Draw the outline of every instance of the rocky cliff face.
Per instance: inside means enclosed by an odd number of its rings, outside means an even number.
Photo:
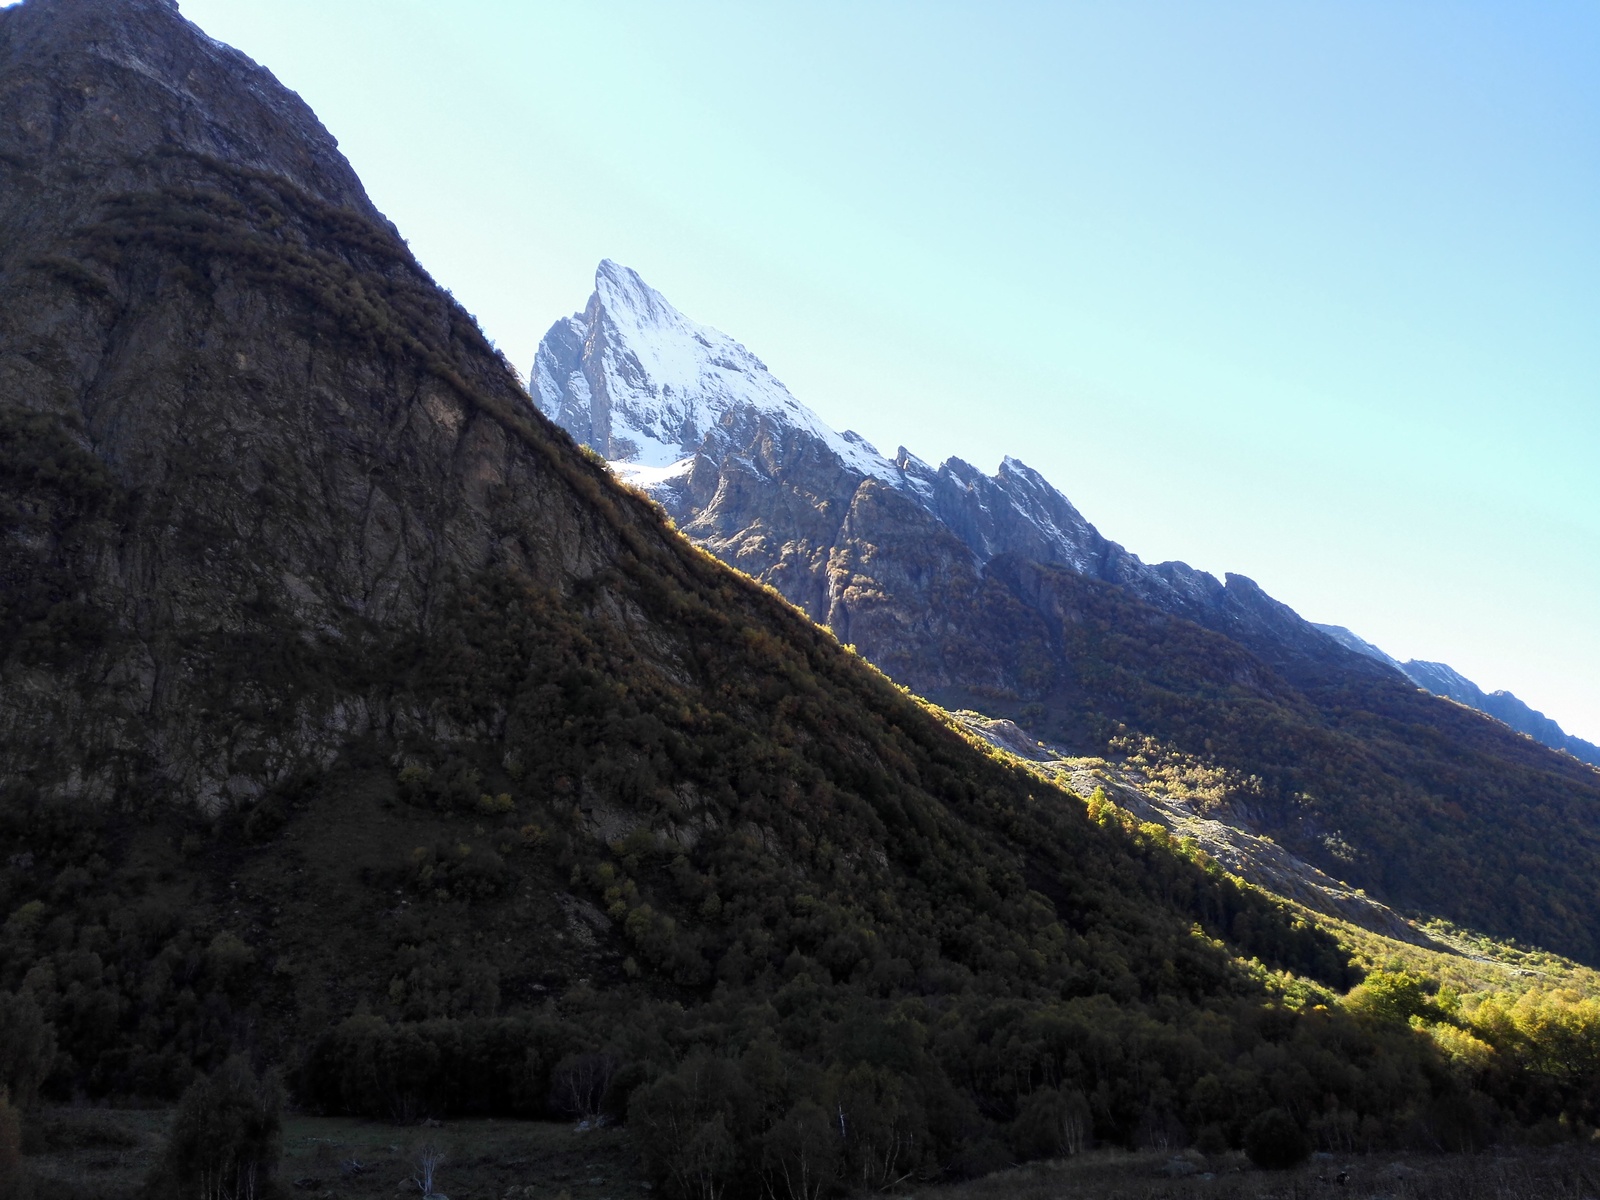
[[[258,798],[364,739],[466,741],[505,733],[504,697],[470,713],[448,708],[416,668],[469,594],[491,576],[561,599],[605,624],[640,659],[676,677],[694,639],[642,616],[637,599],[594,582],[649,558],[659,580],[703,578],[706,565],[540,415],[469,317],[435,286],[372,204],[316,117],[264,69],[208,38],[162,0],[36,0],[0,13],[0,477],[4,490],[0,775],[43,795],[132,804],[155,797],[192,800],[211,810]]]
[[[569,588],[614,557],[621,537],[575,495],[564,439],[541,430],[514,381],[467,316],[442,297],[375,209],[316,117],[264,69],[204,36],[161,0],[36,0],[0,14],[0,381],[8,495],[5,624],[10,644],[0,696],[0,773],[52,792],[104,801],[144,788],[213,805],[253,797],[364,732],[433,723],[416,705],[359,682],[376,632],[422,631],[451,580],[498,565],[552,587]]]

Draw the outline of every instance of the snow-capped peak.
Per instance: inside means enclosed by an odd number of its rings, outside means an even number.
[[[995,476],[953,457],[937,469],[901,448],[891,462],[855,432],[836,432],[792,396],[760,359],[731,337],[687,318],[631,269],[606,259],[597,268],[594,291],[584,312],[556,323],[542,342],[530,378],[531,393],[541,409],[580,440],[603,453],[618,474],[663,496],[686,484],[698,455],[720,468],[726,460],[749,460],[752,446],[761,445],[763,458],[792,446],[825,447],[849,473],[883,482],[950,526],[981,560],[1009,551],[1087,571],[1107,554],[1108,544],[1047,480],[1015,458],[1005,458]]]
[[[638,365],[655,391],[689,395],[707,379],[708,368],[725,376],[731,374],[743,376],[755,386],[751,400],[770,399],[773,390],[788,394],[757,357],[739,343],[716,330],[688,319],[631,269],[604,259],[597,268],[595,299],[613,337],[611,348]]]
[[[851,468],[882,479],[896,479],[896,468],[858,435],[837,433],[796,400],[760,359],[731,337],[687,318],[631,269],[606,259],[597,268],[594,292],[585,311],[554,325],[541,345],[530,381],[532,396],[546,414],[629,473],[670,471],[703,450],[708,442],[763,420],[803,430],[821,439]]]

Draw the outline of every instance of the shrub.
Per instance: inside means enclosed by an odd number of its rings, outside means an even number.
[[[588,1120],[601,1115],[607,1091],[620,1063],[613,1056],[605,1053],[567,1054],[552,1071],[552,1087],[551,1106],[554,1110],[576,1118]]]
[[[1213,1156],[1225,1154],[1230,1149],[1226,1131],[1220,1124],[1212,1123],[1202,1127],[1195,1138],[1195,1148],[1203,1154]]]
[[[1430,981],[1419,975],[1405,971],[1391,972],[1379,970],[1371,972],[1359,987],[1354,988],[1344,1000],[1345,1007],[1363,1018],[1382,1024],[1406,1025],[1413,1016],[1428,1015],[1432,1007],[1426,988]]]
[[[1298,1124],[1288,1113],[1278,1107],[1261,1112],[1249,1122],[1244,1131],[1244,1148],[1251,1161],[1260,1168],[1271,1170],[1288,1169],[1306,1160],[1310,1152],[1308,1139]]]

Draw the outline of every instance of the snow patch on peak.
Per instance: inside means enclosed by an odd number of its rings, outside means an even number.
[[[581,337],[557,324],[542,343],[532,376],[533,396],[542,411],[612,460],[664,471],[760,422],[797,428],[818,437],[854,471],[898,484],[898,470],[858,434],[838,434],[795,398],[756,355],[728,335],[687,318],[631,269],[606,259],[596,270],[595,291],[585,312],[571,320],[581,327]]]
[[[1017,458],[1008,455],[1002,458],[998,474],[1017,474],[1037,483],[1045,483],[1043,476],[1038,472]]]
[[[796,399],[754,354],[729,336],[686,317],[630,268],[606,259],[597,266],[594,292],[583,314],[555,324],[541,344],[530,382],[540,409],[608,459],[619,476],[653,491],[677,490],[688,482],[692,460],[701,455],[717,465],[762,443],[765,453],[784,453],[789,446],[821,444],[850,472],[888,485],[946,523],[982,561],[1007,551],[1093,573],[1108,552],[1136,561],[1108,543],[1043,476],[1014,457],[1005,458],[994,476],[954,456],[936,468],[900,447],[891,461],[856,431],[836,432]]]
[[[653,492],[666,487],[678,488],[686,481],[694,463],[693,457],[689,457],[663,467],[652,467],[629,461],[611,460],[608,465],[616,476],[624,482],[636,487]]]

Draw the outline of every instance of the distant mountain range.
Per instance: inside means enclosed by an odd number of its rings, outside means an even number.
[[[1446,664],[1415,659],[1400,662],[1343,626],[1320,624],[1316,627],[1348,648],[1397,669],[1418,686],[1435,695],[1447,698],[1487,714],[1546,746],[1565,751],[1592,765],[1600,766],[1600,747],[1574,735],[1567,734],[1558,723],[1525,703],[1509,691],[1501,690],[1489,693]]]
[[[620,477],[652,492],[690,534],[728,561],[775,585],[816,619],[831,625],[845,642],[876,620],[876,596],[853,594],[843,554],[884,521],[922,526],[933,540],[921,552],[968,562],[973,568],[1005,556],[1055,566],[1118,585],[1155,607],[1255,643],[1362,668],[1311,625],[1242,576],[1228,575],[1225,582],[1178,561],[1150,565],[1100,534],[1053,485],[1019,459],[1007,457],[993,476],[956,457],[935,468],[902,447],[889,459],[854,432],[836,432],[790,394],[757,357],[730,337],[686,318],[630,269],[606,260],[597,268],[596,289],[583,313],[556,322],[540,345],[529,386],[541,411],[607,458]],[[910,672],[921,680],[946,676],[923,668]]]
[[[835,431],[796,399],[746,347],[686,317],[626,266],[601,262],[587,307],[549,329],[530,373],[530,391],[539,409],[608,460],[616,474],[657,498],[685,535],[776,590],[896,680],[940,704],[1016,721],[1031,736],[1077,754],[1167,754],[1224,768],[1234,781],[1220,807],[1239,825],[1271,835],[1318,868],[1385,897],[1389,902],[1586,953],[1600,951],[1592,926],[1512,898],[1527,855],[1545,852],[1553,837],[1525,808],[1538,798],[1571,816],[1573,844],[1587,845],[1600,825],[1600,780],[1591,767],[1521,738],[1485,698],[1473,713],[1417,690],[1437,687],[1354,640],[1309,623],[1240,574],[1219,579],[1180,562],[1149,564],[1099,533],[1051,482],[1014,457],[991,476],[956,457],[934,467],[903,447],[885,456],[855,433]],[[1573,863],[1573,873],[1549,894],[1595,887]],[[1461,814],[1461,828],[1437,821],[1437,810]]]
[[[1554,749],[1600,766],[1600,748],[1564,732],[1559,725],[1505,691],[1488,694],[1445,664],[1396,660],[1343,627],[1308,623],[1243,576],[1229,574],[1224,583],[1179,561],[1150,565],[1103,536],[1039,472],[1008,456],[992,476],[955,457],[935,468],[902,447],[889,459],[854,432],[836,432],[790,394],[757,357],[730,336],[686,318],[635,272],[608,260],[597,269],[595,290],[584,312],[557,322],[540,344],[530,388],[544,413],[610,460],[615,472],[659,498],[691,535],[727,560],[776,585],[815,618],[851,641],[864,598],[849,596],[849,576],[834,569],[833,552],[850,543],[868,514],[846,503],[866,480],[875,485],[877,504],[918,508],[942,533],[955,535],[979,565],[1009,554],[1116,584],[1157,608],[1195,621],[1269,653],[1328,660],[1331,651],[1317,635],[1398,672],[1422,689],[1476,709]],[[896,661],[899,671],[924,683],[947,679],[948,674]],[[800,537],[773,540],[788,519]],[[815,517],[795,507],[811,496]]]

